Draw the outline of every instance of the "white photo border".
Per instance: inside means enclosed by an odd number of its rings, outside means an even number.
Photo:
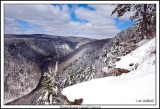
[[[130,105],[126,104],[125,106],[123,105],[118,105],[120,104],[114,105],[107,105],[109,104],[103,105],[88,105],[76,106],[80,108],[82,107],[86,107],[87,109],[87,106],[91,108],[91,107],[104,108],[132,108],[130,107],[139,108],[155,108],[159,107],[159,1],[1,1],[1,107],[4,108],[70,108],[70,106],[68,105],[61,105],[63,106],[57,105],[4,105],[4,77],[4,56],[4,5],[7,4],[121,4],[119,3],[126,4],[156,4],[156,25],[157,23],[156,32],[156,68],[156,78],[155,83],[156,81],[156,105],[140,105],[134,104],[136,105]]]

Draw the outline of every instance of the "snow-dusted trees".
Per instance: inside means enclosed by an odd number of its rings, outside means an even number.
[[[102,53],[101,58],[103,59],[103,63],[104,61],[108,67],[114,67],[114,63],[117,61],[117,57],[121,55],[122,55],[123,51],[122,53],[122,46],[120,44],[119,39],[115,39],[114,41],[113,39],[112,46],[109,48],[104,48]]]
[[[116,13],[116,15],[118,18],[124,15],[124,13],[131,11],[133,12],[133,14],[130,18],[130,20],[137,20],[137,27],[139,27],[141,33],[142,39],[148,37],[146,36],[150,36],[155,32],[156,28],[156,4],[118,4],[114,10],[112,11],[112,15]]]
[[[56,104],[54,102],[56,95],[57,97],[58,89],[58,83],[57,85],[55,77],[52,77],[55,75],[50,74],[47,72],[45,72],[43,76],[43,78],[42,85],[44,89],[43,92],[44,95],[41,96],[43,96],[42,100],[43,98],[43,102],[44,100],[46,105],[46,101],[48,104]]]
[[[90,80],[94,78],[95,70],[94,65],[93,67],[92,63],[89,63],[87,66],[85,73],[85,80]]]
[[[85,76],[84,73],[84,69],[82,68],[82,64],[80,64],[80,67],[77,72],[76,78],[75,78],[77,83],[79,83],[83,80]]]
[[[71,63],[67,70],[67,76],[65,80],[64,81],[64,87],[66,87],[74,84],[74,72],[72,66],[72,65]]]
[[[39,103],[41,104],[56,104],[56,97],[58,97],[59,88],[60,84],[58,81],[59,81],[59,76],[57,74],[58,65],[56,64],[59,62],[56,62],[55,69],[51,71],[53,72],[45,72],[43,75],[43,79],[41,83],[44,90],[43,89],[43,93],[42,96],[38,99],[43,102]]]
[[[103,50],[102,57],[101,55],[100,59],[104,60],[102,61],[106,63],[107,59],[108,50],[109,49],[105,48]]]
[[[117,39],[116,38],[113,42],[113,43],[112,47],[111,47],[109,52],[107,56],[108,58],[107,62],[108,60],[108,66],[110,67],[114,67],[114,64],[117,60],[118,55],[119,56],[121,52],[121,48],[119,44],[119,40]]]
[[[82,65],[82,63],[77,64],[79,65],[76,69],[74,64],[73,66],[73,64],[69,65],[65,72],[66,74],[67,72],[67,74],[63,81],[63,86],[65,87],[70,86],[74,84],[81,83],[81,82],[90,80],[94,78],[95,74],[95,69],[93,65],[94,64],[90,62],[90,63],[85,64],[87,65]]]

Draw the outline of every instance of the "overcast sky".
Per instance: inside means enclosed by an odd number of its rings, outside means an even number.
[[[72,5],[73,4],[63,5],[41,5],[37,4],[31,5],[32,4],[26,5],[28,4],[20,5],[6,4],[4,6],[5,34],[47,34],[52,35],[69,36],[86,37],[90,38],[103,39],[111,37],[113,37],[120,31],[134,24],[136,22],[134,21],[129,21],[129,17],[130,17],[132,13],[127,13],[122,17],[118,19],[114,16],[110,16],[115,6],[107,4],[105,5],[80,4],[80,5],[76,4]]]

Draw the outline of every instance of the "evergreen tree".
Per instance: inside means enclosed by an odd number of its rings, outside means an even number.
[[[109,68],[114,68],[114,64],[117,60],[117,58],[120,54],[121,56],[121,49],[120,44],[118,39],[115,39],[113,42],[112,47],[110,48],[108,53],[107,54],[107,59],[106,64],[107,64]]]
[[[104,48],[102,52],[102,54],[100,58],[100,62],[101,61],[105,63],[107,63],[108,53],[108,49],[106,48]]]
[[[74,84],[74,74],[73,70],[72,65],[70,65],[67,70],[67,79],[65,79],[65,82],[64,87],[66,87]]]
[[[48,102],[50,104],[55,104],[56,102],[56,97],[58,97],[59,87],[60,83],[59,85],[58,79],[59,81],[59,76],[57,74],[58,65],[57,64],[59,63],[56,63],[55,69],[51,72],[49,73],[50,72],[45,72],[43,75],[43,79],[41,83],[44,90],[43,89],[43,94],[46,96],[42,97],[42,102],[43,100]]]
[[[131,11],[135,12],[134,13],[130,18],[130,20],[135,20],[133,19],[137,20],[137,27],[139,27],[142,38],[142,39],[147,37],[148,36],[153,34],[154,32],[155,34],[156,26],[156,4],[119,4],[115,6],[117,7],[113,10],[111,15],[115,14],[116,13],[118,18],[124,15],[124,13]]]
[[[93,63],[89,63],[86,69],[86,74],[85,72],[86,77],[86,81],[87,80],[93,79],[95,71],[95,69],[93,65],[91,64]]]

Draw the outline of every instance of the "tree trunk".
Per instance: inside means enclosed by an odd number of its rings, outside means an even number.
[[[146,16],[147,4],[144,4],[143,16],[142,27],[142,39],[146,38],[147,25],[146,24]]]

